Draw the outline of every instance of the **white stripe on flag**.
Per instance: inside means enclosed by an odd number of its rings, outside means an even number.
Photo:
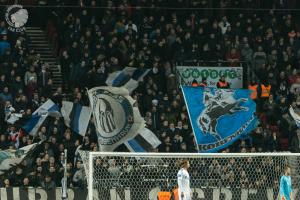
[[[33,115],[37,114],[42,115],[40,114],[45,114],[47,112],[54,106],[55,106],[54,102],[50,99],[48,99],[45,103],[38,108],[33,114]]]
[[[68,127],[70,127],[70,123],[71,119],[69,117],[73,107],[73,103],[72,102],[64,101],[62,103],[61,113],[64,119],[65,125]]]
[[[153,148],[157,148],[161,143],[161,142],[153,132],[147,128],[143,128],[141,132],[140,133],[140,134],[148,143],[152,145]]]
[[[138,82],[144,81],[143,80],[143,78],[149,73],[150,69],[148,69],[139,77]]]
[[[43,123],[49,114],[50,115],[56,117],[60,117],[61,115],[59,112],[57,104],[56,106],[53,101],[49,99],[45,102],[45,103],[38,108],[32,115],[32,116],[29,120],[23,127],[27,133],[34,136],[36,135],[38,130]]]
[[[151,151],[156,148],[161,144],[161,142],[154,133],[150,130],[146,128],[143,128],[138,135],[134,138],[129,140],[124,143],[128,150],[132,152],[144,152]],[[139,138],[142,137],[143,139]]]
[[[130,152],[136,152],[131,146],[128,142],[127,140],[125,143],[124,141],[124,144],[128,149]]]
[[[112,86],[113,82],[117,76],[121,74],[123,72],[121,71],[116,71],[118,72],[114,72],[110,74],[109,75],[106,80],[106,84],[109,86]]]
[[[119,82],[121,80],[125,81],[123,79],[127,76],[132,76],[133,74],[137,69],[138,68],[129,67],[124,68],[123,70],[114,72],[110,74],[109,75],[106,81],[106,84],[109,86],[115,86],[114,84],[114,80],[115,82],[118,78]],[[121,77],[123,78],[120,78]]]
[[[125,67],[122,71],[127,74],[131,76],[133,75],[133,74],[137,69],[138,68],[130,67]]]
[[[81,112],[78,119],[76,120],[78,120],[79,128],[79,134],[83,136],[85,136],[85,134],[87,130],[88,124],[89,126],[89,121],[91,117],[92,112],[90,108],[91,107],[82,106]]]
[[[37,115],[38,114],[31,116],[31,117],[23,127],[23,128],[25,131],[27,133],[31,135],[35,136],[38,130],[43,123],[47,117],[47,115]]]
[[[127,89],[128,89],[130,95],[138,86],[138,81],[134,80],[132,78],[123,86]]]
[[[61,111],[63,118],[64,116],[64,121],[66,126],[71,128],[72,130],[81,135],[84,136],[86,132],[92,112],[90,108],[86,106],[83,106],[79,104],[75,104],[71,102],[65,101],[62,102],[62,107]],[[70,116],[71,114],[71,112],[73,112],[72,116]]]
[[[296,113],[292,107],[291,105],[289,109],[290,114],[295,121],[298,128],[299,126],[300,128],[300,116]]]
[[[35,136],[40,127],[46,119],[48,115],[47,113],[47,115],[35,116],[39,118],[39,119],[36,124],[32,124],[32,128],[29,132],[30,135]]]
[[[130,95],[138,86],[138,83],[142,81],[143,81],[144,77],[149,73],[150,69],[140,69],[132,67],[126,67],[121,71],[117,71],[109,74],[109,75],[106,80],[106,84],[109,86],[118,87],[125,87],[129,92]]]

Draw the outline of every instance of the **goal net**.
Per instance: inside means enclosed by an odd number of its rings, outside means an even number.
[[[174,191],[177,187],[177,173],[180,168],[179,163],[184,159],[188,159],[190,163],[189,173],[190,175],[190,182],[193,194],[192,199],[197,200],[271,200],[278,200],[279,184],[280,178],[283,173],[285,166],[289,165],[291,168],[294,199],[300,199],[300,191],[298,194],[298,188],[300,188],[300,154],[281,153],[247,154],[179,154],[145,153],[89,152],[80,152],[84,164],[87,177],[89,200],[157,200],[158,194],[162,195],[167,193],[173,195]]]

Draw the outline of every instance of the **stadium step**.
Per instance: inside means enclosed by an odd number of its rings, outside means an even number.
[[[53,53],[51,51],[52,49],[48,47],[35,47],[35,50],[38,51],[39,51],[47,53],[48,52]]]
[[[26,33],[39,33],[43,34],[45,33],[41,30],[26,30]]]
[[[32,41],[29,41],[33,44],[48,44],[48,41],[43,40],[39,39],[34,39],[36,38],[32,37],[31,38]]]
[[[48,51],[50,50],[41,50],[43,51],[39,50],[36,50],[36,52],[42,55],[53,56],[53,53],[51,52]]]
[[[28,45],[30,49],[34,49],[36,53],[40,54],[41,60],[49,64],[50,70],[53,76],[52,78],[53,80],[53,88],[54,92],[58,87],[60,87],[62,83],[62,77],[59,64],[59,61],[55,55],[53,46],[48,40],[46,33],[39,27],[26,27],[26,32],[27,36],[31,39]]]
[[[26,27],[26,31],[31,30],[37,30],[42,31],[40,27]]]
[[[47,35],[43,33],[39,32],[34,32],[30,31],[30,37],[33,38],[46,38],[47,40]]]
[[[52,48],[52,45],[50,44],[45,43],[45,44],[36,43],[34,44],[32,43],[27,46],[31,47],[44,48],[49,47],[47,48]]]
[[[45,62],[50,62],[51,61],[52,62],[57,60],[53,58],[46,58],[41,56],[42,60]]]

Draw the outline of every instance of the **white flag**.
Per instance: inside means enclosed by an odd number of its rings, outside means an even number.
[[[300,128],[300,116],[296,113],[292,107],[291,105],[289,109],[290,114],[295,121],[298,128]]]
[[[97,132],[98,141],[101,151],[113,151],[116,147],[130,139],[135,137],[145,126],[145,121],[141,116],[139,112],[138,108],[132,105],[136,102],[129,95],[128,90],[124,88],[110,87],[97,87],[89,90],[88,94]]]

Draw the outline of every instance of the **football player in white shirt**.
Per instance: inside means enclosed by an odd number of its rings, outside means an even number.
[[[178,171],[177,176],[178,186],[178,190],[179,200],[191,200],[192,192],[191,194],[190,183],[190,179],[188,171],[187,171],[190,165],[188,160],[183,160],[181,164],[181,169]]]

